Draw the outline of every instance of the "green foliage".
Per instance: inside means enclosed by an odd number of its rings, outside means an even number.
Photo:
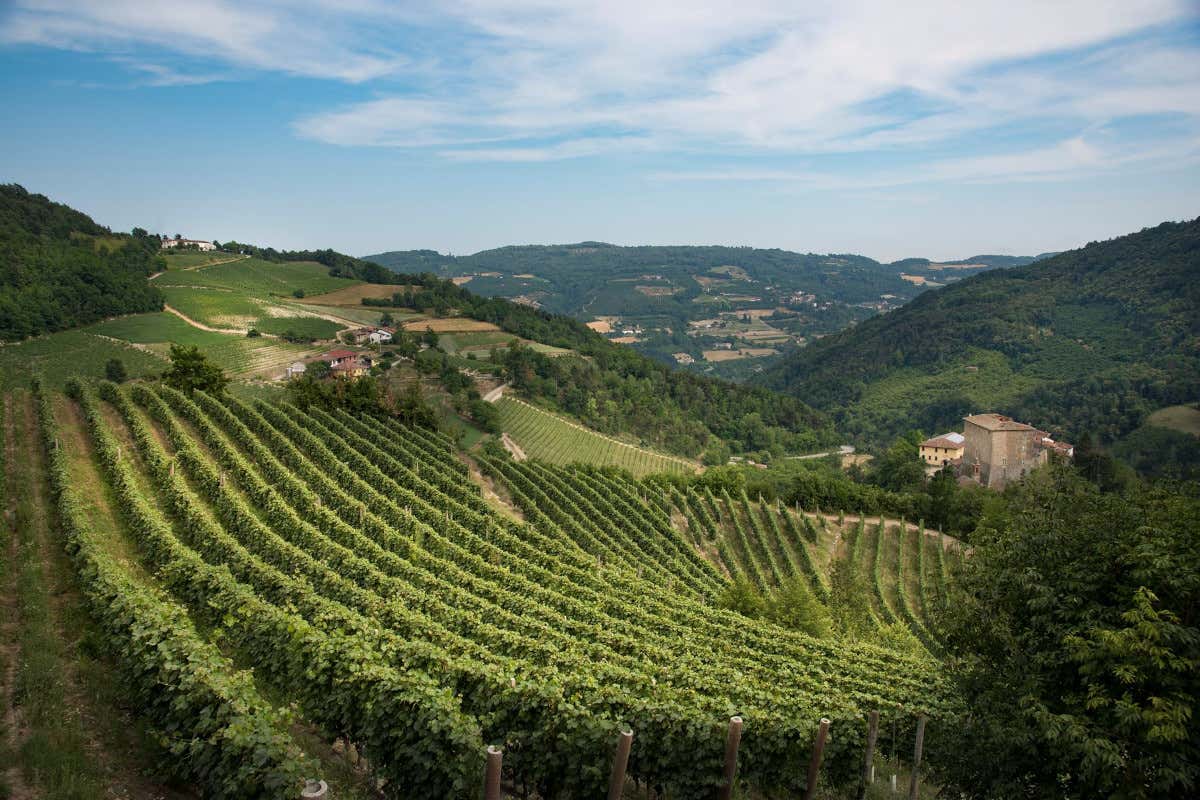
[[[1016,796],[1161,798],[1189,795],[1200,780],[1200,734],[1192,723],[1200,693],[1200,549],[1200,502],[1193,489],[1134,487],[1122,494],[1103,493],[1065,466],[1038,472],[1018,486],[1006,508],[993,510],[980,527],[947,616],[947,638],[953,675],[973,705],[956,729],[960,745],[940,767],[945,777],[969,797]]]
[[[779,587],[772,591],[766,601],[766,616],[772,621],[786,628],[801,631],[815,637],[828,637],[833,629],[833,621],[829,610],[817,600],[803,578],[796,576],[784,581]]]
[[[542,345],[573,351],[583,358],[542,353],[538,347],[514,344],[503,350],[493,349],[493,360],[502,364],[511,383],[524,393],[573,415],[602,433],[630,432],[662,449],[690,457],[699,456],[715,436],[729,441],[735,451],[746,450],[746,441],[778,451],[810,451],[837,439],[824,418],[794,398],[673,370],[623,346],[609,342],[577,320],[495,298],[488,299],[429,274],[399,276],[408,287],[389,298],[363,301],[368,305],[429,308],[494,323],[507,332]]]
[[[841,633],[856,638],[864,638],[875,631],[875,625],[871,617],[869,596],[870,590],[857,567],[849,558],[841,557],[833,560],[830,566],[829,576],[831,615],[837,630]]]
[[[512,397],[505,396],[495,404],[500,428],[511,435],[529,457],[539,458],[553,464],[567,464],[577,462],[625,468],[637,475],[665,472],[684,473],[694,471],[694,465],[680,459],[606,437],[559,416]]]
[[[789,391],[833,415],[840,429],[876,446],[911,427],[940,431],[958,426],[962,415],[985,409],[1004,412],[1075,442],[1086,432],[1109,444],[1131,431],[1155,408],[1194,400],[1200,393],[1200,288],[1194,273],[1200,247],[1200,220],[1162,225],[1016,268],[989,272],[925,293],[898,310],[820,340],[790,355],[785,363],[765,376],[765,384]],[[895,396],[879,397],[884,387]]]
[[[89,217],[14,184],[0,186],[0,340],[14,341],[38,334],[79,326],[119,314],[156,310],[162,308],[162,295],[146,279],[161,267],[158,238],[115,234],[93,222]]]
[[[750,618],[757,618],[763,616],[767,609],[767,603],[753,581],[743,576],[737,576],[722,591],[718,598],[718,605],[722,608],[734,611]]]
[[[162,373],[162,379],[168,385],[185,392],[190,393],[197,389],[214,394],[221,394],[228,382],[228,378],[220,367],[212,362],[194,345],[186,345],[172,344],[170,348],[170,367]]]
[[[925,486],[924,465],[919,456],[919,444],[927,438],[921,431],[911,431],[895,441],[875,462],[876,482],[885,489],[896,492],[906,492],[921,491]]]
[[[306,777],[313,776],[313,765],[302,755],[287,733],[292,717],[269,706],[258,693],[249,673],[238,671],[218,649],[201,638],[182,609],[129,579],[116,558],[98,541],[69,480],[64,451],[59,445],[53,411],[48,396],[38,393],[38,414],[59,516],[84,596],[105,634],[103,638],[120,665],[130,702],[153,722],[172,758],[166,767],[203,788],[205,796],[216,798],[294,798]],[[101,423],[83,388],[77,382],[68,389],[83,401],[89,424],[97,431]],[[100,456],[114,468],[119,459],[116,443],[109,434],[100,447]]]
[[[115,383],[122,383],[128,379],[128,373],[123,360],[116,358],[112,358],[107,361],[105,365],[105,378]]]

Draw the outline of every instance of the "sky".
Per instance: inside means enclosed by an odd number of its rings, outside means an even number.
[[[380,0],[96,0],[0,0],[0,181],[17,183],[83,210],[110,227],[300,249],[330,247],[356,255],[406,248],[462,254],[502,245],[600,240],[621,244],[721,244],[863,254],[883,261],[912,256],[946,259],[984,253],[1032,254],[1068,248],[1200,214],[1200,0],[976,0],[972,2],[554,0],[387,2]]]

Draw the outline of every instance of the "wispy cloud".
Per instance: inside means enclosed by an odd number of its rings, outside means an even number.
[[[139,47],[152,47],[206,61],[214,61],[241,67],[351,82],[360,82],[385,76],[402,68],[409,60],[402,54],[376,44],[332,5],[315,2],[286,3],[203,0],[166,4],[152,0],[14,0],[0,23],[0,42],[102,52]]]
[[[873,181],[1027,179],[1110,168],[1153,148],[1187,152],[1200,125],[1200,9],[1193,0],[1090,0],[891,3],[850,0],[799,3],[792,0],[451,0],[434,5],[376,0],[198,1],[163,8],[149,0],[18,0],[0,26],[0,41],[110,52],[123,49],[129,67],[151,82],[180,85],[223,74],[221,68],[271,71],[367,86],[370,98],[313,111],[292,123],[302,138],[342,146],[407,148],[452,161],[524,162],[649,153],[728,158],[810,159],[845,154],[902,154],[913,163],[879,171]],[[805,164],[676,171],[674,179],[794,180],[797,175],[816,185],[856,183],[854,174],[830,175]],[[1122,123],[1136,119],[1144,128],[1169,119],[1172,136],[1122,135]],[[148,57],[138,49],[152,48],[196,61],[197,67]]]

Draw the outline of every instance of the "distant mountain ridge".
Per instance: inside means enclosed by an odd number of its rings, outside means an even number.
[[[902,307],[815,342],[766,371],[756,382],[788,392],[834,415],[838,427],[869,443],[880,443],[905,430],[920,428],[932,434],[957,426],[962,415],[981,410],[1003,411],[1066,436],[1092,435],[1112,442],[1137,427],[1151,409],[1200,398],[1200,219],[1196,220],[1159,226],[1013,268],[989,271],[923,294]]]
[[[570,244],[505,246],[456,257],[429,250],[393,251],[366,256],[362,258],[400,272],[429,272],[444,277],[472,277],[475,292],[510,297],[533,293],[546,309],[582,317],[588,312],[602,314],[643,313],[643,309],[622,308],[606,303],[607,283],[649,274],[677,283],[685,296],[688,290],[703,291],[685,280],[730,266],[744,270],[750,282],[780,287],[790,292],[812,293],[819,299],[855,304],[879,301],[883,295],[905,300],[925,290],[918,284],[900,277],[904,273],[954,280],[979,271],[1030,263],[1037,257],[984,255],[944,263],[915,258],[886,264],[861,255],[802,253],[773,248],[684,245],[674,246],[621,246],[592,240]]]

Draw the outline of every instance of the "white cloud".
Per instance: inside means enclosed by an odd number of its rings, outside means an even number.
[[[195,0],[166,4],[152,0],[14,0],[0,26],[0,43],[31,44],[68,49],[104,51],[139,46],[178,52],[193,58],[225,62],[235,66],[353,82],[382,77],[401,68],[408,60],[399,54],[361,46],[354,40],[359,31],[347,27],[334,8],[324,9],[305,3],[288,4],[271,2],[243,3],[224,0]]]
[[[441,3],[317,0],[196,0],[163,8],[149,0],[19,0],[0,26],[0,40],[105,51],[150,46],[243,70],[267,70],[371,85],[373,99],[307,115],[293,123],[298,136],[338,145],[420,148],[452,160],[538,161],[647,150],[732,156],[805,156],[843,152],[910,152],[952,175],[947,158],[934,161],[928,150],[1008,126],[1053,129],[1025,152],[1068,160],[1077,171],[1103,167],[1061,142],[1094,142],[1097,129],[1136,115],[1174,115],[1194,131],[1200,111],[1200,57],[1195,35],[1182,39],[1177,32],[1200,15],[1193,0],[1017,0],[893,2],[882,0],[447,0]],[[215,74],[212,69],[182,69],[137,56],[135,68],[165,82]],[[1023,163],[1007,148],[965,172],[981,175],[991,163],[1021,172]]]

